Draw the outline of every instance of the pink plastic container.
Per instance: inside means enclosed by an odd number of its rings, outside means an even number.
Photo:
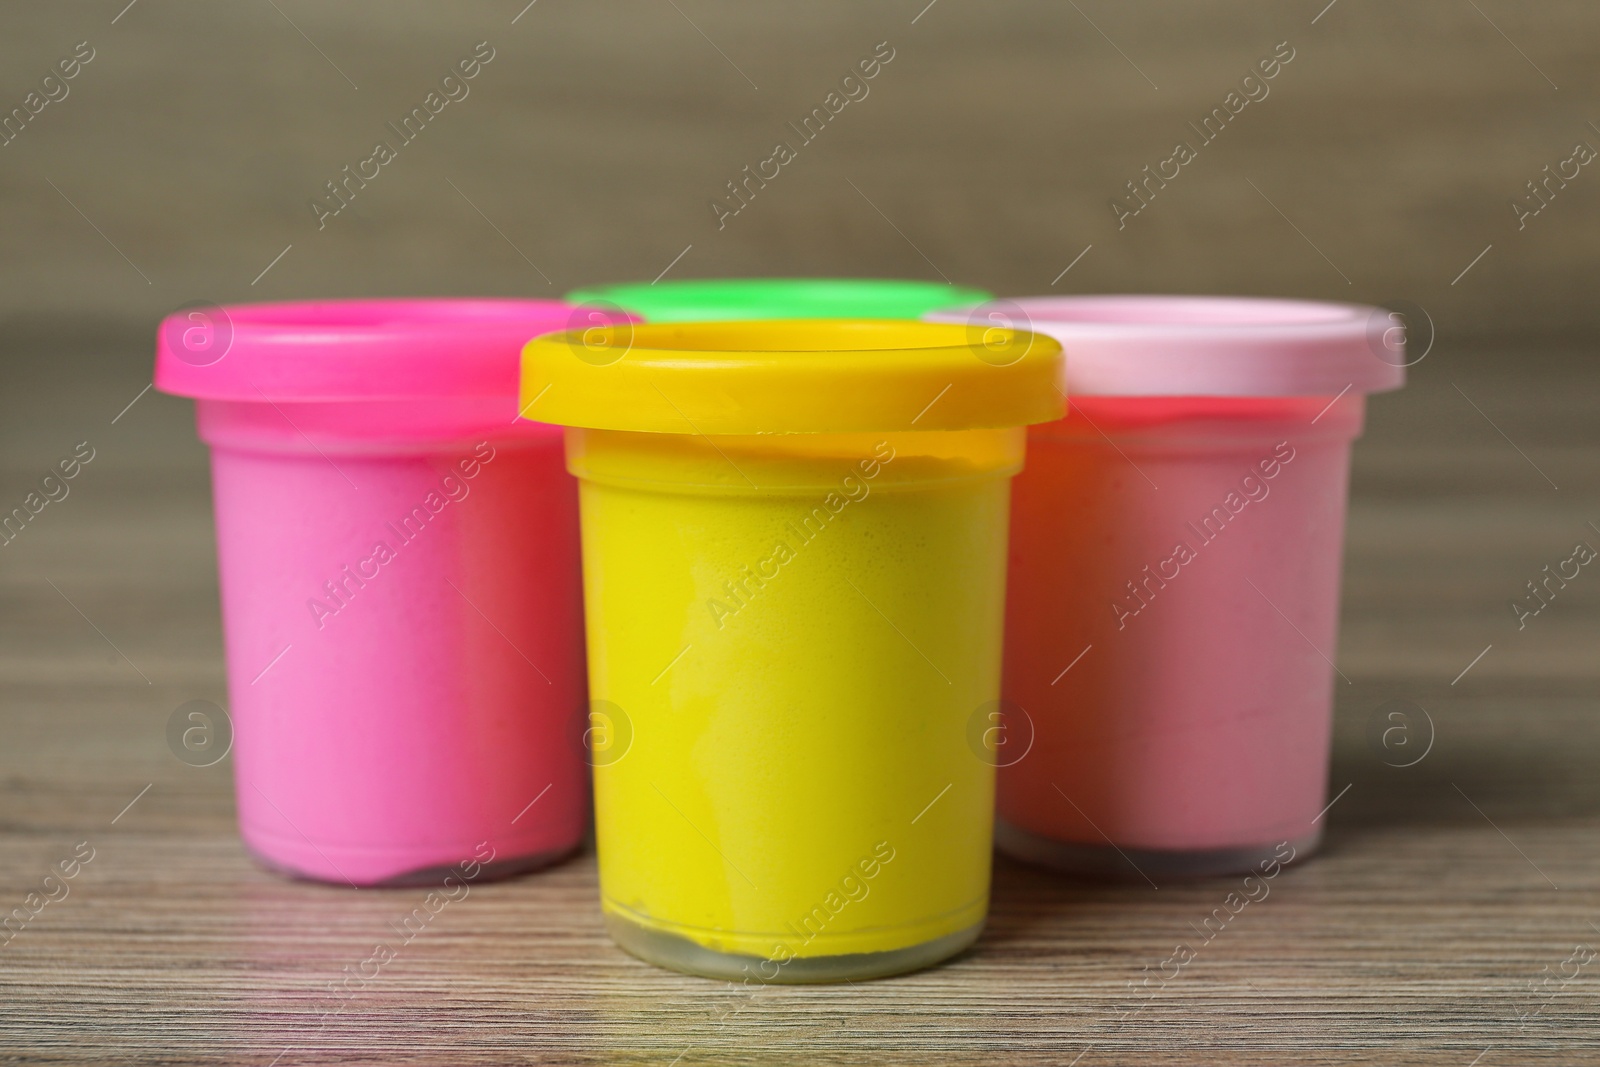
[[[1068,418],[1029,430],[1027,467],[1014,482],[996,843],[1018,858],[1078,873],[1140,880],[1226,873],[1307,854],[1320,842],[1330,740],[1340,576],[1350,450],[1363,425],[1365,394],[1403,384],[1403,332],[1381,308],[1277,300],[1124,296],[1023,299],[934,314],[934,320],[1022,326],[1055,337],[1067,353]]]
[[[360,886],[435,882],[466,861],[477,879],[531,870],[575,849],[587,822],[588,780],[581,744],[586,694],[575,483],[565,471],[561,429],[517,419],[518,352],[530,337],[570,326],[571,306],[541,301],[371,300],[211,308],[170,316],[159,329],[155,384],[163,391],[196,398],[199,434],[211,449],[239,819],[245,844],[265,865],[293,875]]]

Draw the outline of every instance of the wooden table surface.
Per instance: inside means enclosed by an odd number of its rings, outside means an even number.
[[[1376,399],[1355,467],[1339,666],[1352,682],[1341,685],[1326,850],[1313,862],[1287,872],[1174,977],[1133,992],[1226,896],[1236,880],[1110,887],[1074,884],[1004,860],[997,863],[993,915],[977,947],[952,963],[920,974],[851,986],[747,990],[652,969],[611,946],[598,919],[593,853],[538,876],[480,886],[445,910],[349,1003],[330,1001],[327,987],[420,901],[423,890],[360,891],[288,882],[252,865],[234,833],[229,764],[190,768],[167,750],[167,717],[188,699],[225,701],[206,467],[185,403],[148,393],[119,416],[149,378],[147,357],[118,338],[66,347],[49,331],[6,337],[0,498],[7,506],[61,454],[87,439],[97,458],[0,558],[0,911],[17,907],[84,841],[94,853],[58,899],[0,949],[0,1062],[153,1064],[510,1063],[1070,1063],[1567,1064],[1600,1062],[1600,962],[1589,962],[1600,943],[1600,701],[1600,575],[1587,570],[1521,632],[1508,604],[1544,566],[1566,558],[1579,539],[1600,547],[1600,420],[1593,418],[1600,381],[1583,353],[1434,350],[1404,392]],[[1390,698],[1423,706],[1437,729],[1432,750],[1415,767],[1388,767],[1367,740],[1368,717]]]

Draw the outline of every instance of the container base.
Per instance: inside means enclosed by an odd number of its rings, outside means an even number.
[[[761,984],[799,984],[832,983],[879,978],[918,970],[938,964],[970,947],[981,933],[983,922],[924,943],[890,951],[796,958],[781,963],[755,956],[714,951],[679,936],[644,927],[608,911],[604,917],[608,932],[619,947],[647,963],[699,977],[743,982],[751,979]],[[771,978],[766,974],[775,967],[777,973]]]
[[[998,819],[995,830],[996,848],[1012,858],[1065,873],[1097,880],[1127,882],[1198,879],[1233,874],[1250,874],[1271,861],[1283,862],[1278,852],[1281,844],[1194,850],[1120,849],[1110,844],[1096,845],[1059,841],[1024,830]],[[1300,862],[1317,852],[1322,836],[1320,827],[1310,835],[1287,843],[1294,849],[1289,863]]]
[[[338,885],[353,885],[358,888],[395,888],[440,886],[448,876],[461,878],[460,863],[428,866],[378,879],[348,879],[340,875],[300,869],[264,854],[247,843],[246,851],[257,864],[275,874],[295,880]],[[508,879],[556,865],[578,852],[582,846],[580,842],[573,845],[526,855],[493,860],[480,865],[479,873],[469,881],[476,883]]]

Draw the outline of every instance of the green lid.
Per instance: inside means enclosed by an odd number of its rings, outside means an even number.
[[[814,318],[918,319],[927,312],[944,307],[975,304],[991,299],[994,294],[975,288],[938,283],[885,279],[702,279],[585,287],[566,294],[566,300],[574,304],[612,304],[653,323]]]

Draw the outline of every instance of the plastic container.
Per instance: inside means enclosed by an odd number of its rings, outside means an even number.
[[[566,295],[569,302],[609,309],[621,308],[651,323],[819,318],[916,319],[934,309],[960,303],[973,303],[989,299],[993,294],[980,289],[929,282],[882,279],[705,279],[621,284],[580,289]]]
[[[965,329],[908,322],[806,321],[643,326],[605,331],[540,338],[525,348],[523,394],[544,420],[568,425],[568,467],[580,480],[591,692],[609,731],[603,758],[595,758],[596,825],[603,913],[615,941],[644,960],[694,974],[762,982],[841,981],[915,970],[958,952],[976,939],[988,907],[994,764],[969,743],[969,721],[998,698],[1008,483],[1022,462],[1023,424],[1059,417],[1059,349],[1050,339],[1007,333],[973,345]]]
[[[950,322],[1023,323],[1060,341],[1067,354],[1068,418],[1029,430],[1028,469],[1015,483],[1012,526],[997,843],[1012,856],[1082,874],[1151,880],[1244,871],[1316,849],[1327,785],[1336,632],[1350,448],[1362,429],[1365,394],[1402,385],[1403,339],[1386,312],[1374,308],[1281,300],[1126,296],[1023,299],[930,316]]]
[[[588,811],[588,778],[581,745],[585,691],[575,484],[563,469],[560,429],[517,419],[517,351],[530,336],[569,326],[573,308],[553,301],[365,300],[239,306],[174,314],[159,329],[155,384],[163,391],[196,398],[199,434],[211,450],[238,814],[246,847],[267,866],[292,875],[351,885],[436,883],[465,860],[477,879],[534,869],[565,856],[579,844]]]

